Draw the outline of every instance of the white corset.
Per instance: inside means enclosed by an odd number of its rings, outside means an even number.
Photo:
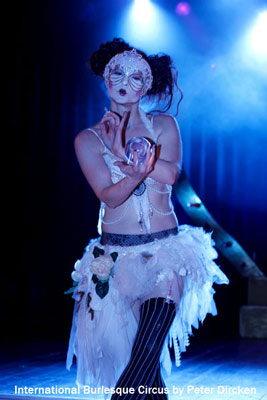
[[[106,205],[104,202],[101,202],[98,223],[98,232],[101,236],[102,228],[102,223],[108,225],[114,225],[121,221],[126,216],[131,205],[133,205],[141,231],[145,230],[145,233],[151,233],[150,223],[150,219],[154,211],[161,215],[167,215],[174,214],[174,210],[171,201],[172,186],[168,184],[165,184],[166,188],[164,191],[158,190],[155,186],[158,182],[148,176],[140,185],[140,189],[143,184],[145,189],[142,194],[137,195],[133,193],[130,197],[128,202],[120,217],[113,221],[105,222],[104,218]],[[104,149],[102,154],[106,164],[110,171],[111,179],[114,184],[122,180],[125,176],[118,166],[114,165],[114,162],[119,160],[105,145],[103,141],[96,131],[90,128],[87,129],[94,133],[103,145]],[[156,208],[150,203],[148,193],[149,189],[150,190],[163,194],[169,194],[169,204],[170,210],[166,212],[162,212]],[[141,118],[147,129],[150,133],[155,144],[158,142],[153,127],[153,116],[151,121],[146,115],[142,109],[139,109]]]

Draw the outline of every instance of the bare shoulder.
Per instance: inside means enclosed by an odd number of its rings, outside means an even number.
[[[104,147],[99,138],[100,132],[100,131],[97,125],[93,126],[93,127],[85,129],[78,133],[74,140],[74,145],[76,153],[79,153],[86,150],[86,151],[95,152],[102,151],[100,150]]]
[[[159,114],[154,117],[154,125],[156,130],[158,134],[158,138],[166,135],[175,137],[180,137],[180,133],[179,126],[176,120],[172,115],[166,114]]]

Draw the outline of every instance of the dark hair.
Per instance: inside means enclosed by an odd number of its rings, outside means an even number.
[[[174,86],[178,89],[180,96],[177,105],[177,115],[178,113],[179,105],[183,97],[183,94],[177,83],[178,71],[173,65],[170,56],[164,54],[160,54],[147,56],[143,51],[136,49],[137,51],[150,65],[153,77],[153,82],[152,87],[146,94],[146,96],[157,96],[159,101],[165,102],[163,109],[156,111],[165,112],[169,110],[173,102],[174,92]],[[114,38],[113,40],[100,45],[99,49],[93,52],[87,63],[95,74],[101,77],[103,77],[105,67],[112,57],[127,50],[132,50],[134,46],[131,46],[121,38]]]

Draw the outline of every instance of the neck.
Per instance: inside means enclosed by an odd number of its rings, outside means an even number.
[[[128,104],[119,104],[113,101],[111,101],[111,105],[110,110],[118,114],[122,117],[125,111],[130,112],[130,114],[128,122],[128,127],[134,126],[140,122],[139,102],[132,104],[134,103]]]

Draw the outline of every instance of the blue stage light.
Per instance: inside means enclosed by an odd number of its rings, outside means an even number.
[[[133,7],[131,11],[134,21],[141,23],[148,23],[153,17],[153,7],[150,1],[148,0],[135,0]]]
[[[249,42],[251,50],[256,54],[261,55],[267,55],[267,10],[265,11],[260,13],[257,19],[255,24],[250,32],[249,38]]]
[[[169,54],[173,52],[173,49],[177,49],[180,51],[186,47],[186,41],[183,35],[183,30],[177,21],[177,14],[173,10],[170,12],[152,1],[146,0],[135,0],[126,8],[118,24],[116,36],[125,38],[129,43],[134,43],[136,47],[141,49],[150,54],[161,52]]]

